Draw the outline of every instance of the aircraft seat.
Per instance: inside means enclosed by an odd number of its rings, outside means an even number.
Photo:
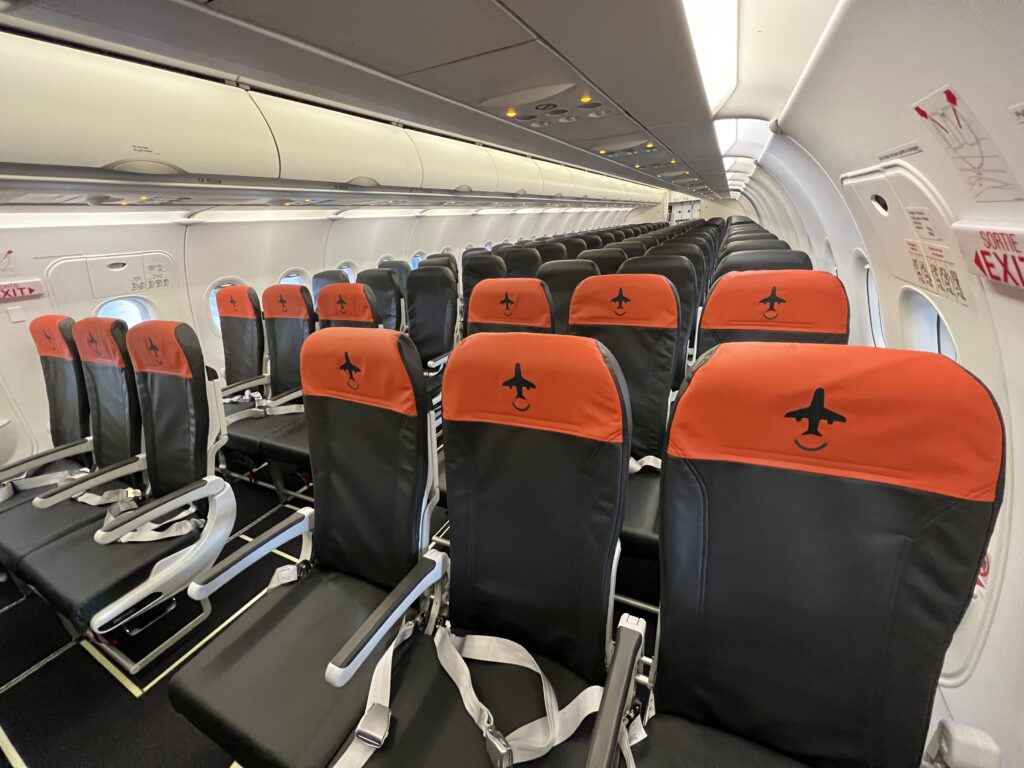
[[[586,243],[588,249],[599,249],[603,247],[604,243],[601,237],[597,234],[592,232],[582,233],[577,236]]]
[[[747,240],[723,244],[719,251],[719,259],[722,259],[734,253],[747,251],[770,250],[791,250],[791,246],[785,241],[773,237],[771,238]]]
[[[622,249],[613,247],[603,247],[605,248],[589,249],[582,252],[578,255],[577,259],[589,260],[596,264],[601,274],[613,274],[617,272],[622,263],[626,261],[626,254]]]
[[[225,385],[225,395],[232,395],[240,384],[245,388],[260,386],[256,380],[264,375],[265,340],[262,310],[259,297],[253,288],[243,285],[229,285],[218,290],[216,296],[225,363],[224,375]]]
[[[325,670],[336,652],[382,604],[424,552],[432,486],[431,416],[419,353],[409,337],[391,330],[329,327],[312,335],[302,350],[302,378],[309,417],[311,462],[316,494],[313,508],[303,508],[194,580],[189,592],[195,599],[205,599],[285,541],[302,537],[301,565],[292,569],[297,578],[272,581],[268,593],[200,650],[171,680],[169,693],[173,707],[243,765],[300,768],[328,765],[363,713],[370,675],[379,653],[374,654],[347,687],[339,690],[325,683]]]
[[[698,356],[719,343],[746,341],[846,344],[849,336],[850,307],[845,289],[839,278],[830,273],[811,270],[769,270],[725,273],[713,286],[702,314],[698,340]]]
[[[230,486],[214,474],[215,455],[224,442],[225,420],[215,374],[205,366],[198,338],[190,326],[172,321],[145,321],[128,329],[126,343],[135,374],[144,440],[144,453],[55,490],[52,495],[71,497],[95,481],[124,479],[144,472],[146,480],[138,502],[109,512],[99,528],[87,525],[25,556],[19,564],[19,575],[79,632],[108,637],[137,616],[152,611],[178,593],[217,559],[231,532],[235,517],[235,500]],[[160,644],[147,658],[134,662],[108,642],[97,644],[125,669],[133,674],[209,616],[208,603],[200,616]]]
[[[411,264],[403,260],[391,258],[378,263],[377,268],[394,273],[398,281],[402,296],[405,296],[407,292],[407,282],[412,270]]]
[[[314,305],[314,309],[319,313],[319,296],[322,289],[328,285],[333,284],[349,283],[350,281],[346,272],[342,270],[334,269],[330,270],[325,270],[315,273],[312,277],[312,297]]]
[[[29,331],[39,356],[48,408],[52,448],[0,467],[0,513],[30,500],[51,486],[66,479],[69,473],[80,471],[92,461],[91,452],[89,403],[79,353],[72,334],[74,319],[61,315],[43,315],[29,322]]]
[[[381,327],[382,322],[372,288],[367,285],[359,283],[338,283],[324,286],[318,306],[318,317],[321,328],[336,327],[359,327],[374,328]]]
[[[601,240],[602,247],[609,245],[615,241],[615,238],[609,230],[594,232]]]
[[[986,386],[953,361],[939,354],[891,349],[801,344],[775,345],[739,342],[716,347],[696,368],[673,413],[662,476],[662,582],[656,680],[657,714],[634,753],[638,767],[753,765],[780,767],[840,765],[896,768],[919,766],[944,657],[970,601],[1002,499],[1005,467],[1004,431],[998,407]],[[622,711],[609,713],[607,728],[616,729]],[[751,371],[771,372],[750,386]]]
[[[657,274],[667,278],[675,287],[680,309],[680,332],[677,339],[677,355],[675,372],[673,376],[672,389],[676,391],[682,383],[685,371],[689,340],[693,333],[699,301],[699,278],[695,268],[700,258],[699,252],[693,259],[677,253],[658,253],[653,250],[644,256],[626,260],[619,269],[619,274]],[[666,244],[658,248],[670,247]]]
[[[564,260],[568,258],[566,246],[562,243],[558,242],[533,242],[528,245],[537,251],[541,258],[542,265],[554,261]]]
[[[712,285],[724,275],[731,272],[748,271],[779,270],[813,270],[813,265],[809,255],[802,251],[783,249],[759,249],[736,252],[719,259],[711,281]]]
[[[384,328],[394,330],[399,330],[403,328],[405,323],[404,308],[404,295],[397,274],[392,271],[381,269],[368,269],[358,272],[356,282],[370,286],[373,291]]]
[[[696,282],[694,286],[697,292],[696,299],[698,305],[703,304],[709,285],[710,270],[708,266],[709,261],[706,251],[698,244],[691,242],[681,242],[673,240],[649,250],[644,256],[679,255],[691,262]]]
[[[587,242],[579,236],[573,235],[563,237],[559,241],[566,247],[567,258],[572,259],[577,258],[579,254],[588,248]]]
[[[71,331],[79,354],[87,392],[91,427],[90,470],[106,468],[131,459],[141,451],[141,425],[134,373],[125,340],[127,325],[121,320],[93,317],[75,323]],[[105,497],[130,486],[115,481],[94,486],[94,495],[54,502],[46,501],[53,491],[60,491],[60,485],[40,489],[41,493],[0,514],[0,564],[10,573],[17,573],[20,561],[30,553],[83,526],[94,523],[104,516]]]
[[[641,256],[647,251],[647,247],[643,243],[638,240],[632,239],[626,239],[616,243],[614,247],[626,254],[627,258],[633,258]]]
[[[441,252],[429,255],[420,260],[418,267],[433,266],[445,266],[450,270],[454,279],[458,282],[459,276],[459,267],[458,260],[453,254]]]
[[[543,264],[538,272],[538,276],[548,287],[552,302],[554,325],[554,332],[564,334],[569,333],[568,320],[572,296],[577,286],[586,278],[600,274],[597,264],[587,259],[574,259]]]
[[[456,342],[459,321],[458,314],[458,289],[455,275],[448,266],[421,266],[409,276],[407,299],[408,333],[420,354],[428,389],[434,395],[439,389],[445,363]]]
[[[537,278],[517,278],[509,277],[484,280],[476,286],[470,301],[467,314],[469,335],[484,332],[490,333],[519,332],[554,333],[554,317],[551,294],[545,282]]]
[[[471,295],[477,284],[486,279],[507,277],[507,270],[504,260],[493,254],[484,252],[464,255],[462,266],[463,331],[463,336],[468,335],[468,307],[471,301]]]
[[[542,261],[537,249],[517,246],[503,251],[500,255],[505,262],[508,278],[535,278]]]

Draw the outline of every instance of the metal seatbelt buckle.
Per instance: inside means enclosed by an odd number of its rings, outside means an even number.
[[[357,726],[356,733],[356,738],[378,750],[384,743],[389,732],[391,713],[390,708],[376,702],[364,714]]]
[[[493,768],[512,768],[513,764],[513,753],[511,747],[505,737],[498,731],[492,727],[485,732],[486,748],[489,759]]]

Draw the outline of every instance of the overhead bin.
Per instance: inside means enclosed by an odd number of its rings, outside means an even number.
[[[574,196],[574,184],[572,175],[568,167],[559,165],[543,160],[536,160],[543,182],[543,195],[548,196],[559,196],[570,197]]]
[[[420,187],[423,179],[420,157],[408,132],[397,126],[266,94],[252,92],[251,97],[265,118],[276,140],[281,162],[281,179],[324,181],[369,186]]]
[[[536,161],[531,158],[495,149],[486,149],[497,171],[497,182],[496,191],[504,193],[536,195],[543,194],[543,177]]]
[[[0,162],[102,169],[151,174],[277,177],[279,168],[273,137],[248,94],[242,89],[140,64],[0,32],[0,56],[3,62],[0,93],[3,115],[0,125]]]
[[[406,134],[410,137],[419,155],[423,168],[422,185],[425,189],[453,190],[463,192],[487,193],[494,192],[497,187],[497,171],[488,150],[479,145],[407,129]]]

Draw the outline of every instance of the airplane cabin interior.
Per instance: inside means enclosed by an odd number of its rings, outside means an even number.
[[[1024,232],[1024,3],[999,0],[0,0],[0,767],[258,768],[1024,768],[1024,511],[1015,438],[1024,424]]]

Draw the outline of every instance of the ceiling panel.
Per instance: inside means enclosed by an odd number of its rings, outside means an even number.
[[[391,75],[402,75],[530,40],[532,35],[498,6],[478,0],[257,0],[211,0],[208,7],[370,66]]]

